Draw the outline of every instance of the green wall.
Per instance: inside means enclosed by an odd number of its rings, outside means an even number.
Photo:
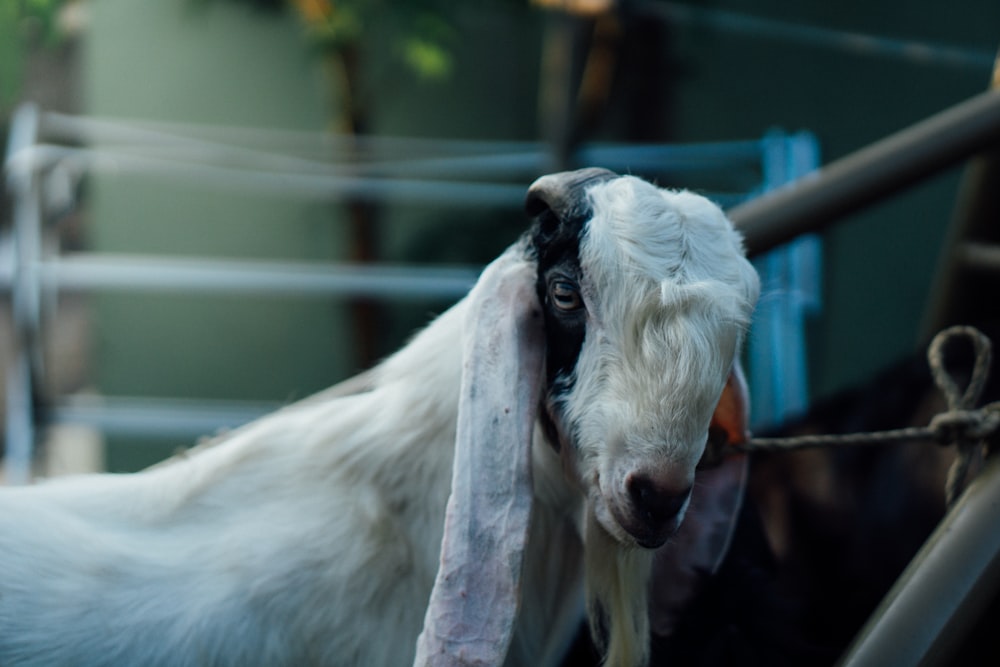
[[[175,0],[136,3],[125,0],[95,1],[92,32],[88,35],[86,96],[89,115],[228,126],[320,131],[332,125],[340,105],[335,90],[330,90],[317,53],[303,40],[301,27],[291,15],[251,11],[232,3],[203,3]],[[101,294],[95,300],[94,365],[98,389],[107,395],[291,401],[355,373],[363,364],[349,305],[338,299]],[[229,190],[194,177],[174,180],[124,172],[94,178],[89,186],[88,240],[92,251],[178,255],[323,260],[346,260],[348,214],[343,202]],[[373,25],[364,50],[362,92],[375,134],[480,139],[533,139],[540,17],[510,3],[480,10],[456,8],[457,34],[477,37],[453,41],[452,75],[445,81],[424,80],[406,68],[385,38],[392,23]],[[494,210],[395,203],[375,209],[375,255],[385,262],[486,262],[525,227],[520,209]],[[378,357],[390,352],[447,304],[445,300],[387,302],[376,307],[372,344]],[[110,447],[109,467],[128,470],[151,462],[187,443],[129,440]]]
[[[760,137],[773,127],[814,132],[821,140],[824,162],[836,159],[985,89],[989,67],[950,67],[836,50],[805,42],[776,41],[700,24],[668,25],[641,11],[625,24],[616,80],[603,115],[588,128],[587,137],[612,140],[696,142]],[[293,17],[248,11],[232,3],[197,3],[190,0],[97,0],[88,41],[86,93],[88,113],[132,118],[316,131],[326,127],[337,102]],[[357,370],[356,341],[344,303],[334,300],[254,299],[105,295],[98,300],[95,361],[100,389],[109,394],[290,400],[344,377]],[[825,233],[824,311],[809,327],[810,367],[814,395],[823,396],[863,380],[917,347],[920,321],[955,192],[957,169],[850,219]],[[525,4],[496,2],[457,4],[454,17],[453,70],[447,81],[422,80],[400,64],[385,25],[375,25],[363,43],[364,86],[373,134],[474,139],[538,139],[537,100],[545,15]],[[93,250],[326,260],[344,258],[345,214],[339,204],[223,190],[192,182],[166,184],[126,173],[92,180],[89,237]],[[995,45],[1000,6],[995,0],[959,0],[943,11],[934,2],[880,2],[801,3],[790,0],[717,0],[687,4],[798,23],[991,51]],[[485,261],[524,228],[520,211],[391,204],[377,210],[376,254],[385,261]],[[446,303],[394,303],[377,311],[376,350],[384,355]]]
[[[304,47],[299,26],[293,19],[263,15],[226,4],[197,5],[183,0],[144,2],[101,0],[93,3],[93,28],[87,39],[86,102],[88,114],[129,119],[316,131],[326,126],[330,101],[316,62]],[[356,359],[346,353],[354,344],[340,303],[310,299],[103,293],[95,298],[94,370],[99,391],[112,396],[171,397],[287,401],[321,388],[356,371]],[[344,225],[331,203],[222,187],[197,175],[182,180],[125,171],[97,176],[89,183],[88,238],[92,251],[224,257],[329,260],[340,258]],[[159,458],[183,442],[165,442],[136,449],[111,447],[110,468],[135,467]]]
[[[720,140],[755,136],[772,126],[813,131],[821,140],[824,162],[829,162],[987,89],[990,67],[952,67],[940,64],[920,64],[896,58],[835,50],[814,44],[762,39],[732,32],[689,28],[673,32],[680,76],[673,94],[676,105],[675,138],[682,141]],[[954,200],[959,171],[955,169],[838,224],[824,234],[826,260],[823,315],[810,327],[811,371],[815,395],[822,396],[855,384],[920,346],[920,327],[928,291]],[[988,53],[997,49],[1000,3],[990,0],[962,0],[951,3],[853,0],[833,3],[808,3],[789,0],[726,0],[700,4],[764,18],[895,38],[946,44]]]

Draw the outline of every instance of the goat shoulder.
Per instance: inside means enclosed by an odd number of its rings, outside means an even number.
[[[3,491],[0,497],[0,664],[9,665],[311,665],[408,665],[437,566],[443,513],[449,490],[454,437],[460,320],[448,312],[378,370],[372,389],[356,395],[288,407],[192,454],[137,474],[83,476]],[[371,628],[394,627],[394,640],[371,636]]]

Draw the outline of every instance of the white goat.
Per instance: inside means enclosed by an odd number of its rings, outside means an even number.
[[[527,207],[536,220],[532,230],[487,269],[471,293],[348,391],[334,390],[279,411],[193,452],[136,474],[84,476],[0,491],[0,666],[401,666],[413,664],[558,665],[586,611],[608,664],[629,667],[646,662],[649,630],[668,632],[671,615],[690,587],[693,569],[713,567],[726,547],[730,520],[741,496],[745,462],[737,460],[695,475],[712,419],[734,439],[742,436],[742,396],[734,362],[758,292],[758,279],[743,254],[741,239],[717,207],[695,194],[660,190],[638,179],[592,168],[542,177],[529,190]]]

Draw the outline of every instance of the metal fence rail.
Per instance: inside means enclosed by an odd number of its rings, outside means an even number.
[[[1000,145],[1000,89],[980,94],[825,166],[811,178],[737,206],[730,211],[730,218],[745,234],[750,252],[759,253],[778,246],[806,232],[817,231],[863,208],[944,170],[974,155]]]
[[[192,184],[205,188],[255,194],[278,194],[322,201],[364,200],[464,207],[520,209],[527,184],[554,164],[548,145],[537,142],[453,141],[381,137],[362,138],[80,117],[44,112],[29,104],[15,113],[4,166],[7,184],[14,198],[14,225],[0,237],[0,290],[10,290],[15,330],[12,364],[7,373],[6,483],[28,482],[36,433],[31,403],[39,376],[45,320],[59,294],[90,291],[178,292],[188,294],[249,294],[272,297],[362,297],[379,299],[458,298],[475,282],[480,266],[414,266],[167,257],[136,254],[53,253],[46,211],[53,200],[62,208],[76,206],[75,186],[84,175],[96,173]],[[775,132],[756,140],[692,145],[584,145],[575,158],[581,164],[596,164],[624,173],[658,176],[662,185],[684,186],[707,176],[718,190],[704,193],[728,208],[804,175],[819,162],[812,135]],[[802,299],[801,286],[816,284],[818,253],[815,245],[773,253],[759,267],[782,296],[771,311],[760,316],[762,328],[783,331],[780,340],[758,335],[756,355],[766,363],[754,391],[757,410],[771,420],[800,407],[796,400],[806,395],[802,314],[819,292]],[[128,398],[47,397],[46,417],[53,423],[81,423],[111,433],[193,436],[244,422],[272,407],[205,401],[199,407],[186,402],[137,400]]]

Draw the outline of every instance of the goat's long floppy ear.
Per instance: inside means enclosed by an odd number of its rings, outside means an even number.
[[[532,495],[530,443],[539,400],[544,356],[543,320],[535,290],[536,265],[525,257],[524,249],[515,245],[486,269],[468,298],[464,337],[464,360],[451,494],[448,502],[440,565],[418,643],[415,662],[416,666],[502,665],[509,647],[520,597],[520,578],[529,525]]]
[[[725,558],[742,505],[749,469],[748,456],[730,453],[724,457],[718,465],[697,471],[691,500],[684,520],[673,540],[658,550],[655,556],[649,596],[651,633],[665,637],[671,635],[683,606],[695,595],[704,577],[715,573]],[[712,419],[710,430],[713,438],[724,438],[729,445],[745,443],[749,437],[749,395],[741,367],[737,361],[731,372]]]

